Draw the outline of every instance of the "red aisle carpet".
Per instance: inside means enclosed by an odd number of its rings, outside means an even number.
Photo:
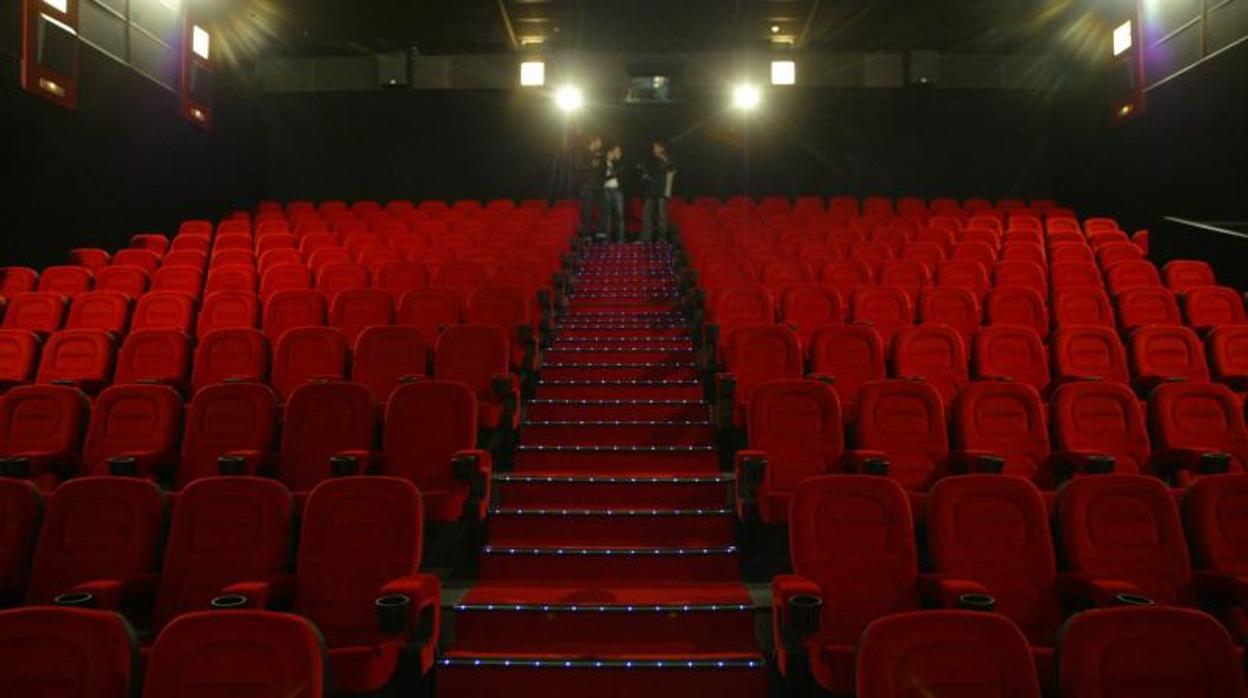
[[[552,347],[547,351],[535,399],[528,403],[514,472],[495,477],[499,497],[490,519],[490,542],[481,553],[481,582],[456,606],[454,644],[439,662],[438,695],[456,698],[679,695],[724,698],[766,696],[766,670],[755,637],[754,610],[740,578],[729,498],[730,478],[719,473],[709,412],[697,378],[695,349],[677,307],[679,290],[667,245],[591,246],[577,271],[569,308],[560,319]]]

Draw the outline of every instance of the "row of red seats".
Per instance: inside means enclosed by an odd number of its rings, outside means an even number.
[[[1059,491],[1051,512],[1039,490],[1021,478],[971,475],[943,479],[918,504],[887,477],[825,476],[802,481],[789,515],[793,573],[773,580],[773,630],[781,672],[793,680],[808,669],[818,686],[837,695],[875,695],[869,687],[894,686],[922,674],[922,686],[957,686],[948,695],[965,695],[982,680],[992,687],[985,695],[1038,695],[1036,681],[1063,696],[1115,696],[1244,695],[1244,670],[1235,646],[1248,638],[1242,583],[1248,562],[1238,502],[1248,495],[1247,475],[1225,475],[1202,479],[1182,494],[1182,513],[1173,493],[1156,479],[1126,474],[1079,478]],[[889,669],[889,650],[906,659],[904,679]],[[983,663],[1005,653],[1010,661],[999,671],[985,671]],[[968,615],[911,611],[925,608],[974,610]],[[921,556],[915,530],[923,530],[927,552]],[[1194,608],[1212,610],[1223,624]]]
[[[771,524],[783,524],[791,495],[805,477],[836,473],[884,473],[911,491],[925,491],[946,476],[972,472],[1006,473],[1051,489],[1072,478],[1091,473],[1143,473],[1180,486],[1210,472],[1243,472],[1248,466],[1248,433],[1242,403],[1223,385],[1194,382],[1166,383],[1152,392],[1145,409],[1125,386],[1101,381],[1075,382],[1057,387],[1047,406],[1035,388],[1016,382],[980,381],[963,386],[949,405],[931,383],[920,378],[876,381],[864,384],[847,421],[835,392],[827,384],[811,379],[772,380],[755,387],[745,414],[748,446],[736,454],[741,515]]]
[[[389,685],[407,661],[422,675],[431,668],[440,626],[440,582],[436,576],[422,573],[422,494],[408,480],[385,477],[345,477],[324,482],[310,493],[296,529],[293,496],[277,481],[232,476],[194,482],[175,497],[171,507],[155,484],[138,478],[99,477],[70,481],[45,498],[27,482],[0,479],[0,507],[7,523],[0,531],[0,593],[34,607],[0,613],[0,646],[5,647],[5,668],[0,670],[0,693],[15,696],[59,694],[69,676],[82,681],[74,695],[127,695],[127,685],[140,683],[130,672],[136,656],[133,634],[115,611],[143,630],[148,669],[145,696],[179,696],[222,691],[221,677],[228,677],[229,690],[250,695],[321,696],[321,682],[327,692],[373,693]],[[259,610],[269,607],[291,609],[295,616],[275,615]],[[50,604],[95,610],[48,608]]]

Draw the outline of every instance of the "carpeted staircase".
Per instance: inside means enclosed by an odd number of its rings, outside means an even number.
[[[678,695],[726,698],[767,695],[766,670],[756,639],[754,609],[741,579],[729,496],[731,477],[720,473],[714,435],[696,365],[696,352],[679,306],[679,288],[670,245],[589,246],[575,272],[569,306],[561,316],[522,429],[513,472],[496,475],[497,501],[489,519],[490,541],[481,552],[480,581],[455,608],[453,644],[440,660],[437,695],[455,698]]]

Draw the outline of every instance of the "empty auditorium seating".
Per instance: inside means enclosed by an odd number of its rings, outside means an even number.
[[[736,454],[738,515],[747,520],[756,517],[766,524],[785,524],[788,520],[789,507],[794,493],[806,478],[838,472],[844,447],[843,421],[839,400],[831,387],[819,381],[806,379],[778,379],[758,385],[749,404],[747,419],[748,448]]]
[[[933,287],[922,291],[919,297],[918,319],[921,324],[936,324],[945,325],[958,331],[968,345],[975,334],[979,331],[982,315],[977,295],[968,289],[952,287]]]
[[[232,383],[207,386],[197,392],[188,407],[176,482],[180,488],[195,480],[222,475],[253,475],[271,472],[277,412],[277,396],[267,386],[253,383]],[[219,461],[224,456],[229,457],[228,467],[224,468]]]
[[[1134,383],[1141,396],[1147,396],[1148,392],[1161,383],[1176,380],[1206,381],[1210,379],[1203,343],[1193,331],[1184,327],[1150,325],[1134,330],[1128,339],[1129,353]]]
[[[104,330],[85,330],[63,330],[52,334],[43,346],[36,379],[37,383],[72,385],[90,394],[98,393],[110,383],[114,369],[115,355],[114,337]]]
[[[892,379],[867,383],[861,387],[853,419],[855,449],[852,453],[854,470],[886,468],[889,476],[911,490],[925,490],[942,471],[949,453],[949,441],[945,409],[941,395],[934,386],[923,380]]]
[[[207,294],[203,300],[196,327],[196,335],[201,339],[211,332],[218,329],[246,329],[259,327],[260,311],[260,302],[252,291],[224,290]]]
[[[41,344],[38,336],[26,330],[0,330],[0,393],[12,387],[33,382],[41,351]]]
[[[327,303],[323,295],[316,291],[304,289],[305,290],[284,290],[273,292],[264,302],[262,328],[270,342],[277,343],[286,330],[325,326],[327,317]]]
[[[905,493],[892,479],[865,475],[840,475],[807,479],[795,494],[790,515],[790,550],[793,574],[777,576],[773,581],[773,634],[780,671],[788,676],[797,655],[805,654],[815,681],[821,688],[841,695],[851,692],[854,681],[854,651],[863,630],[878,617],[918,609],[917,564],[911,509]]]
[[[42,525],[36,546],[26,593],[27,604],[47,605],[68,594],[90,595],[78,598],[79,605],[105,609],[117,609],[150,588],[158,567],[158,547],[164,516],[164,504],[160,491],[153,482],[130,478],[81,478],[65,482],[47,497]]]
[[[1207,262],[1188,260],[1176,260],[1167,263],[1163,268],[1163,274],[1166,285],[1170,290],[1177,292],[1185,292],[1197,287],[1217,285],[1217,280],[1211,266]]]
[[[1034,288],[1018,287],[999,287],[989,291],[985,298],[985,314],[988,325],[1013,325],[1026,327],[1032,329],[1042,338],[1048,337],[1050,329],[1050,322],[1048,305],[1043,294]]]
[[[66,329],[77,330],[105,330],[118,335],[124,331],[129,321],[130,299],[121,293],[109,291],[92,291],[79,294],[72,302],[64,325]]]
[[[741,284],[714,290],[708,297],[707,307],[709,324],[707,330],[708,351],[713,349],[717,361],[722,362],[725,358],[731,335],[736,329],[758,325],[769,325],[775,322],[775,309],[773,295],[764,287],[757,284]]]
[[[1157,474],[1181,485],[1196,476],[1228,471],[1243,472],[1248,465],[1248,434],[1241,403],[1227,387],[1217,383],[1178,382],[1161,385],[1150,395],[1148,409],[1153,434]]]
[[[66,313],[67,305],[65,297],[56,293],[31,292],[17,294],[9,297],[7,307],[4,313],[3,329],[22,329],[46,335],[61,328]]]
[[[200,334],[193,361],[192,376],[192,386],[195,391],[207,385],[230,381],[264,382],[268,376],[270,347],[265,337],[258,329],[217,329],[204,334]]]
[[[1131,474],[1149,472],[1151,447],[1146,424],[1138,399],[1126,385],[1102,380],[1071,382],[1058,387],[1051,396],[1051,418],[1054,452],[1054,479],[1059,482],[1075,475],[1103,473],[1107,471]]]
[[[93,280],[93,274],[86,268],[75,266],[54,266],[45,268],[39,276],[37,290],[41,292],[59,294],[70,298],[90,290]]]
[[[955,471],[999,473],[1031,480],[1045,480],[1050,448],[1045,408],[1036,389],[1021,382],[978,381],[962,388],[953,404],[952,417],[955,451],[952,467]]]
[[[0,611],[0,651],[5,659],[0,668],[0,694],[12,696],[38,696],[67,695],[98,697],[132,695],[138,683],[134,631],[123,618],[111,612],[81,609],[41,606]]]
[[[1124,290],[1117,295],[1117,315],[1121,328],[1125,331],[1148,325],[1182,326],[1183,322],[1178,305],[1173,293],[1166,289],[1154,287],[1137,287]]]
[[[758,386],[769,380],[802,377],[804,362],[797,335],[783,325],[759,325],[735,329],[728,339],[725,365],[726,371],[716,376],[716,407],[721,424],[744,427],[753,393]]]
[[[347,337],[336,328],[299,326],[284,331],[273,347],[272,370],[272,386],[284,400],[295,389],[313,379],[343,379],[347,374],[347,366],[350,350]]]
[[[94,283],[93,287],[95,291],[110,291],[120,293],[131,299],[137,298],[145,292],[149,285],[149,277],[147,272],[140,267],[130,266],[113,266],[97,270],[94,275]]]
[[[177,392],[167,386],[147,385],[118,385],[104,389],[93,405],[83,448],[83,473],[96,475],[167,476],[174,462],[182,419],[182,402]]]
[[[419,328],[399,325],[369,327],[361,332],[355,342],[352,363],[352,380],[368,386],[377,401],[384,403],[403,380],[425,376],[427,372],[429,349]]]
[[[538,361],[538,341],[535,334],[533,306],[534,298],[532,294],[515,287],[494,286],[479,289],[473,293],[464,313],[465,323],[497,326],[507,334],[512,354],[512,366],[518,370],[536,370]]]
[[[911,298],[903,288],[889,286],[873,286],[856,289],[851,297],[850,312],[850,321],[873,326],[879,334],[886,346],[897,331],[914,324],[914,310]]]
[[[520,393],[519,378],[510,372],[510,352],[508,339],[501,329],[486,325],[461,325],[444,329],[435,344],[433,377],[440,381],[458,381],[467,384],[477,396],[479,421],[482,428],[510,431],[518,427],[520,415],[519,407]]]
[[[1058,328],[1075,325],[1116,327],[1116,318],[1109,298],[1101,288],[1087,287],[1073,287],[1064,289],[1055,290],[1051,310],[1054,326]]]
[[[891,351],[894,373],[897,377],[922,379],[935,387],[946,404],[952,401],[959,389],[970,380],[965,345],[962,337],[954,328],[944,325],[928,324],[902,330],[895,336]]]
[[[825,326],[842,324],[846,316],[844,302],[839,293],[834,289],[826,287],[809,285],[790,288],[785,291],[781,298],[780,319],[797,333],[803,347],[807,349],[813,345],[813,339],[817,330]]]
[[[1188,289],[1183,296],[1183,310],[1187,325],[1200,330],[1207,330],[1221,326],[1248,324],[1248,318],[1245,313],[1243,296],[1237,290],[1222,286],[1207,286]]]
[[[0,529],[0,603],[7,607],[21,598],[26,586],[26,579],[29,572],[32,552],[42,513],[43,500],[35,484],[7,476],[0,480],[0,512],[3,512],[4,522]]]
[[[321,482],[337,474],[334,468],[345,468],[347,474],[362,474],[373,464],[378,420],[377,402],[365,385],[341,381],[315,381],[298,386],[288,397],[283,412],[280,452],[279,478],[295,492],[307,492]]]
[[[866,627],[857,648],[855,695],[859,698],[901,698],[905,696],[964,696],[1038,698],[1042,695],[1035,667],[1025,638],[1014,624],[998,615],[973,611],[946,610],[894,614],[877,620]]]
[[[477,400],[471,389],[463,383],[440,381],[421,381],[400,386],[391,394],[385,413],[386,428],[383,435],[380,474],[406,479],[416,484],[421,493],[426,516],[432,521],[443,522],[484,520],[488,505],[492,462],[489,453],[477,448]]]
[[[183,293],[175,291],[154,291],[143,295],[138,301],[130,324],[131,331],[154,330],[173,330],[189,334],[194,331],[195,303],[193,298]]]
[[[1176,608],[1125,607],[1101,609],[1080,613],[1072,618],[1062,634],[1059,650],[1060,697],[1065,698],[1160,698],[1197,692],[1209,698],[1229,698],[1245,695],[1245,685],[1242,664],[1232,640],[1216,620],[1198,611]]]
[[[1055,378],[1060,381],[1094,379],[1123,384],[1130,384],[1130,376],[1125,349],[1116,331],[1106,326],[1070,326],[1056,329],[1053,335],[1051,359]]]
[[[191,374],[192,352],[189,337],[180,330],[137,330],[127,335],[117,354],[115,371],[112,382],[120,385],[129,384],[152,383],[167,385],[185,393],[189,387]]]
[[[396,318],[397,324],[414,326],[420,329],[427,345],[434,347],[443,328],[463,323],[464,302],[460,295],[452,289],[444,288],[425,288],[406,292],[400,302]]]

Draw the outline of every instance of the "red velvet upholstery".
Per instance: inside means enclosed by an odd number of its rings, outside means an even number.
[[[368,289],[350,289],[339,292],[332,300],[330,310],[330,325],[343,333],[352,345],[365,329],[376,326],[390,326],[394,319],[394,303],[390,296],[383,291]]]
[[[868,382],[885,379],[886,375],[885,356],[886,348],[879,334],[874,328],[862,324],[821,328],[815,331],[813,339],[811,367],[814,374],[833,380],[833,387],[847,411],[856,403],[861,386]]]
[[[1056,289],[1052,300],[1051,313],[1055,327],[1059,328],[1075,325],[1087,325],[1116,328],[1116,321],[1114,311],[1109,299],[1104,290],[1098,287],[1071,287]]]
[[[137,685],[135,673],[137,651],[134,632],[123,618],[110,612],[65,608],[36,607],[0,611],[0,695],[41,697],[46,696],[74,696],[80,698],[111,698],[131,695],[132,686]]]
[[[192,375],[192,387],[197,390],[205,386],[230,381],[264,382],[269,372],[269,346],[262,332],[254,329],[227,329],[223,328],[199,335],[199,343],[195,353]]]
[[[889,475],[909,490],[925,490],[933,479],[941,474],[949,449],[945,410],[942,399],[934,387],[925,381],[893,379],[869,383],[863,386],[853,421],[857,447],[872,453],[878,453],[889,461]]]
[[[955,400],[952,412],[955,447],[968,453],[962,466],[974,472],[976,457],[981,454],[1005,458],[1004,474],[1034,480],[1044,479],[1050,448],[1045,408],[1037,391],[1032,387],[1022,383],[993,381],[979,381],[963,387]]]
[[[66,313],[67,305],[65,297],[57,293],[29,292],[9,296],[7,309],[4,314],[3,328],[26,330],[47,335],[60,329]]]
[[[969,372],[964,339],[955,329],[948,326],[931,324],[905,329],[897,334],[892,345],[892,357],[894,373],[898,378],[922,378],[936,389],[946,404],[950,404],[960,388],[969,381]]]
[[[386,402],[403,377],[424,377],[428,371],[428,347],[419,328],[402,325],[369,327],[360,333],[355,343],[352,366],[352,380],[367,385],[378,402]]]
[[[1085,381],[1062,385],[1055,390],[1051,398],[1051,418],[1054,446],[1060,461],[1056,475],[1058,480],[1084,472],[1080,469],[1089,455],[1106,455],[1114,457],[1114,472],[1131,474],[1148,472],[1151,453],[1150,439],[1139,402],[1131,390],[1122,384],[1099,381]]]
[[[80,461],[79,456],[89,409],[88,398],[76,388],[61,386],[23,386],[8,391],[0,400],[0,456],[28,458],[30,462],[30,477],[47,489],[53,487],[60,480],[78,474]]]
[[[850,318],[852,322],[873,326],[879,334],[886,345],[898,330],[914,324],[914,310],[911,297],[905,290],[899,287],[883,286],[870,286],[856,289],[851,298]]]
[[[274,445],[277,416],[277,395],[264,384],[248,383],[228,383],[208,386],[197,392],[190,403],[182,443],[182,454],[177,475],[177,485],[182,487],[195,480],[221,475],[218,460],[220,456],[235,455],[244,457],[246,474],[267,472]]]
[[[337,455],[350,455],[365,461],[358,463],[361,473],[368,465],[369,454],[376,448],[378,413],[377,403],[367,386],[356,383],[334,381],[307,383],[294,390],[285,404],[281,440],[281,463],[278,477],[296,492],[307,491],[331,476],[330,457]]]
[[[1155,451],[1159,453],[1158,474],[1178,477],[1180,481],[1199,473],[1195,465],[1201,455],[1212,451],[1231,455],[1230,468],[1232,472],[1243,472],[1248,466],[1248,433],[1241,404],[1234,394],[1222,384],[1185,382],[1160,385],[1152,394],[1149,401],[1149,412],[1153,433]]]
[[[258,327],[260,304],[254,292],[246,291],[227,291],[208,293],[204,298],[198,321],[196,333],[201,340],[209,333],[218,329],[252,329]]]
[[[1050,320],[1047,300],[1041,292],[1033,288],[1021,287],[1002,287],[989,290],[985,300],[985,312],[988,325],[1012,325],[1030,328],[1042,338],[1048,337],[1050,329]]]
[[[31,562],[31,558],[43,508],[42,496],[32,483],[10,478],[0,479],[0,598],[20,597],[24,592]]]
[[[1209,264],[1203,261],[1185,260],[1175,260],[1167,263],[1163,268],[1163,274],[1167,287],[1176,292],[1184,292],[1197,287],[1217,285],[1216,275]]]
[[[11,387],[33,382],[41,351],[39,336],[25,330],[0,330],[0,392]]]
[[[506,334],[497,327],[485,325],[461,325],[444,329],[436,343],[434,363],[434,378],[441,381],[457,381],[467,384],[477,396],[480,426],[487,429],[515,429],[519,423],[519,381],[510,371],[510,344]]]
[[[278,291],[267,297],[264,302],[262,328],[269,341],[275,343],[290,329],[313,327],[319,327],[325,325],[327,313],[327,301],[318,291],[304,290],[286,290]]]
[[[1125,349],[1116,331],[1105,326],[1070,326],[1056,329],[1053,336],[1051,357],[1055,378],[1062,380],[1097,378],[1106,382],[1129,384],[1130,378]]]
[[[190,337],[178,330],[143,330],[130,332],[123,342],[117,357],[115,373],[113,379],[113,384],[159,383],[185,392],[190,385],[191,363]]]
[[[1200,329],[1207,329],[1220,326],[1248,324],[1248,317],[1245,313],[1243,296],[1235,289],[1222,286],[1190,288],[1183,296],[1184,316],[1189,326]]]
[[[347,374],[347,365],[350,349],[347,337],[337,329],[325,327],[296,327],[285,331],[274,347],[272,363],[273,368],[272,385],[283,399],[288,398],[293,391],[313,379],[343,379]]]
[[[83,449],[83,469],[86,474],[105,475],[110,473],[109,459],[115,457],[132,457],[136,459],[137,476],[166,475],[174,465],[182,419],[182,401],[177,392],[166,386],[148,385],[110,386],[102,392],[94,404]]]
[[[72,301],[65,323],[65,330],[100,330],[120,334],[128,327],[131,299],[122,293],[111,291],[92,291],[79,294]]]
[[[1042,392],[1047,389],[1051,377],[1047,350],[1040,336],[1032,329],[1025,326],[1006,324],[986,327],[976,336],[972,345],[972,360],[976,376],[983,379],[1006,378],[1023,384]]]
[[[435,346],[443,328],[462,324],[465,302],[455,290],[447,288],[423,288],[407,292],[401,300],[397,316],[397,324],[413,326],[419,328],[428,346]]]

